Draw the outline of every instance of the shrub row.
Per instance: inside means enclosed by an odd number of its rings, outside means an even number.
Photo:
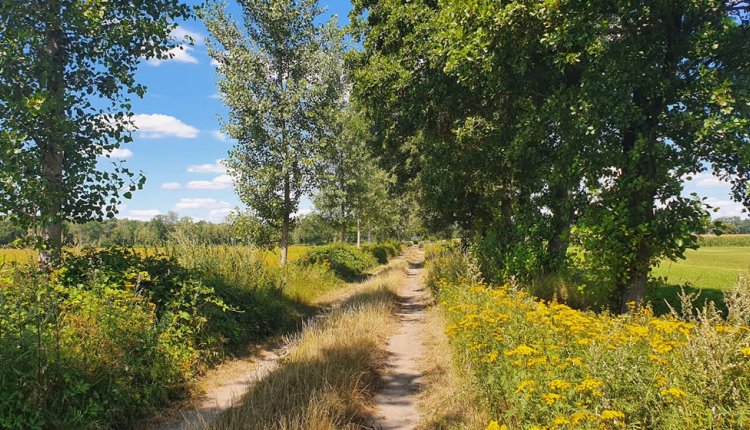
[[[725,321],[710,304],[699,313],[691,309],[687,300],[683,307],[683,314],[656,318],[647,308],[633,314],[618,316],[577,311],[559,303],[541,301],[509,285],[491,286],[465,278],[471,271],[463,262],[466,257],[458,253],[440,252],[433,255],[429,282],[438,297],[450,324],[446,330],[457,353],[473,371],[473,383],[481,394],[484,408],[496,419],[488,428],[529,429],[689,429],[708,428],[741,429],[750,428],[750,294],[747,285],[726,297],[729,315]],[[437,276],[446,265],[458,268],[459,275]]]
[[[366,252],[368,252],[373,255],[379,264],[386,264],[390,258],[397,256],[401,251],[401,244],[397,242],[385,242],[381,244],[371,244],[365,245],[361,248]]]
[[[321,265],[329,269],[343,280],[351,282],[362,278],[366,272],[377,264],[376,258],[371,254],[355,247],[355,246],[342,243],[331,244],[315,247],[306,252],[298,261],[302,266]]]
[[[322,291],[338,287],[342,283],[321,266],[273,268],[241,249],[187,246],[171,255],[144,255],[123,249],[91,250],[66,257],[63,267],[51,273],[40,273],[32,266],[5,267],[0,275],[0,384],[0,429],[74,428],[83,429],[126,427],[148,412],[170,400],[187,395],[195,376],[249,339],[260,338],[297,324],[304,304]]]

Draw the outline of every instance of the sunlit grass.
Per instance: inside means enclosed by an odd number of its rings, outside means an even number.
[[[739,277],[750,271],[750,247],[734,247],[713,246],[687,251],[685,260],[672,261],[666,260],[652,270],[652,276],[667,278],[667,283],[680,285],[689,284],[696,288],[705,289],[727,289],[736,285]]]

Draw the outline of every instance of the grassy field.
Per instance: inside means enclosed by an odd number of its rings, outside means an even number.
[[[26,262],[33,261],[36,257],[36,251],[29,249],[18,249],[2,248],[0,251],[0,264],[18,262]],[[280,253],[278,248],[271,250],[255,250],[256,255],[261,257],[263,261],[272,266],[278,266]],[[300,258],[311,246],[305,245],[293,245],[289,247],[288,256],[289,261],[293,261]],[[134,248],[146,251],[153,250],[159,250],[162,248]]]
[[[707,300],[715,302],[722,311],[727,311],[724,302],[724,292],[736,286],[740,277],[750,273],[750,247],[734,246],[708,246],[695,250],[687,250],[686,259],[677,261],[665,261],[651,271],[654,277],[664,278],[666,282],[648,292],[648,297],[658,315],[669,311],[666,301],[676,307],[679,303],[679,295],[682,290],[697,297],[696,304],[700,304]]]
[[[726,289],[737,285],[738,277],[750,272],[750,247],[711,246],[693,250],[687,250],[687,259],[676,261],[665,261],[653,270],[653,275],[657,277],[666,277],[669,284],[678,284],[683,285],[688,283],[697,288],[716,289]]]

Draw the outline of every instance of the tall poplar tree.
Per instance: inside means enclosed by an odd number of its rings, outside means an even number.
[[[280,229],[281,264],[286,264],[291,215],[297,210],[300,198],[313,189],[317,162],[331,109],[339,101],[342,87],[341,74],[333,73],[340,63],[340,34],[333,21],[321,26],[314,22],[322,11],[315,0],[240,0],[242,23],[238,23],[226,12],[223,4],[211,3],[200,12],[213,38],[209,43],[209,54],[218,62],[219,90],[223,100],[231,111],[223,129],[238,142],[230,152],[227,162],[240,198],[259,217]]]
[[[129,142],[132,126],[129,99],[132,95],[143,96],[146,89],[135,81],[134,75],[139,62],[151,58],[166,59],[178,42],[170,35],[176,26],[174,18],[189,18],[192,10],[178,0],[135,0],[120,2],[97,0],[0,1],[0,211],[21,226],[33,229],[37,236],[41,264],[48,264],[60,258],[63,220],[80,221],[114,216],[121,199],[142,186],[145,178],[135,175],[120,165],[106,171],[97,166],[97,158],[119,147],[122,142]]]

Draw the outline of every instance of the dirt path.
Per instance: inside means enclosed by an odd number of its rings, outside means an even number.
[[[146,423],[145,427],[154,430],[195,430],[203,428],[219,414],[233,406],[257,382],[276,369],[279,359],[286,355],[288,350],[292,347],[297,336],[293,334],[291,336],[274,340],[253,346],[246,357],[233,360],[223,363],[211,370],[202,378],[201,385],[204,394],[188,403],[163,412],[156,422]],[[356,294],[362,284],[356,284],[347,288],[329,293],[320,298],[317,303],[323,310],[310,318],[310,322],[323,318],[330,312],[340,306],[347,298]],[[371,274],[376,277],[390,266],[382,266]],[[389,263],[394,264],[405,257],[400,255]]]
[[[387,348],[388,358],[386,365],[386,372],[383,378],[384,384],[374,398],[377,410],[373,417],[373,428],[380,430],[400,430],[413,429],[419,421],[419,414],[417,407],[419,390],[422,379],[420,360],[425,351],[424,341],[425,294],[422,276],[422,253],[419,252],[420,264],[411,264],[405,284],[399,297],[399,310],[397,314],[400,320],[400,327],[397,333],[390,338]]]

